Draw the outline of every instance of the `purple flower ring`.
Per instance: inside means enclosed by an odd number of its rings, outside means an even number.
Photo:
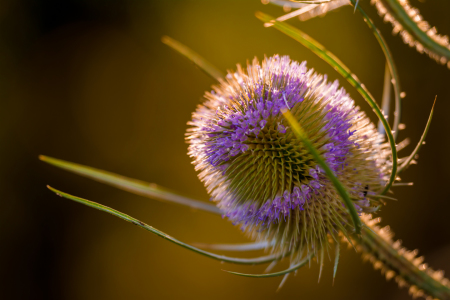
[[[281,110],[289,109],[336,176],[347,189],[357,211],[367,213],[376,211],[380,204],[379,200],[370,196],[384,187],[389,177],[389,149],[365,113],[359,110],[344,89],[339,87],[338,82],[328,83],[326,77],[306,68],[306,62],[298,63],[285,56],[275,56],[264,59],[260,65],[256,57],[246,70],[238,65],[236,73],[230,73],[210,92],[205,94],[205,101],[194,113],[187,135],[189,152],[201,180],[214,201],[228,219],[241,227],[244,232],[256,241],[267,241],[272,253],[290,253],[292,262],[297,262],[310,253],[323,257],[323,250],[329,246],[329,237],[338,242],[340,232],[346,236],[354,230],[350,217],[338,193],[331,182],[291,129]]]

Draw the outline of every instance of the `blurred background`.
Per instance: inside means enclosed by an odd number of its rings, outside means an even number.
[[[352,249],[342,251],[337,277],[332,286],[332,263],[327,261],[321,281],[317,283],[319,267],[314,263],[292,276],[281,291],[275,292],[282,278],[256,279],[239,277],[224,273],[221,269],[252,273],[262,272],[266,266],[224,265],[176,246],[115,217],[56,196],[45,188],[47,184],[63,191],[101,203],[131,215],[186,242],[237,243],[246,241],[239,230],[226,221],[214,215],[140,197],[68,173],[38,161],[38,155],[43,154],[96,167],[158,184],[206,201],[208,197],[190,162],[184,136],[191,113],[214,81],[160,41],[163,35],[171,36],[197,51],[223,71],[256,56],[286,54],[299,61],[308,60],[308,66],[339,80],[360,106],[376,119],[360,96],[330,67],[298,43],[274,29],[264,27],[253,15],[258,10],[277,16],[283,14],[282,8],[263,4],[258,0],[173,0],[89,0],[1,0],[0,5],[0,218],[0,299],[284,299],[291,297],[306,299],[409,299],[406,288],[399,290],[395,282],[388,282]],[[418,248],[432,267],[450,271],[449,185],[450,109],[450,71],[405,45],[399,37],[392,36],[390,25],[384,24],[367,1],[360,1],[386,38],[397,64],[403,89],[406,93],[402,121],[407,127],[400,134],[400,140],[409,137],[413,143],[400,154],[407,156],[421,136],[434,99],[438,96],[435,116],[418,164],[411,167],[402,176],[403,182],[414,182],[414,187],[395,187],[396,202],[390,201],[379,214],[410,250]],[[290,21],[334,52],[365,84],[377,99],[381,99],[384,69],[384,57],[374,37],[361,18],[351,7],[344,7],[323,17],[304,22]],[[439,32],[450,34],[449,1],[410,1]]]

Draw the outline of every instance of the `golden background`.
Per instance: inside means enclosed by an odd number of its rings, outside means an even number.
[[[163,35],[171,36],[197,51],[223,71],[256,56],[286,54],[297,60],[308,60],[308,66],[339,80],[362,107],[376,120],[364,100],[333,69],[298,43],[274,29],[264,27],[253,15],[258,10],[277,16],[283,13],[280,7],[262,5],[259,0],[113,1],[59,1],[1,0],[0,5],[0,275],[0,299],[271,299],[409,299],[406,288],[399,290],[395,282],[388,282],[352,249],[342,251],[336,281],[332,286],[332,261],[327,261],[320,283],[318,265],[314,263],[299,270],[296,276],[291,276],[282,291],[276,292],[281,278],[257,279],[239,277],[225,273],[221,269],[260,274],[265,267],[222,264],[176,246],[117,218],[56,196],[45,188],[47,184],[66,192],[118,209],[186,242],[234,243],[246,241],[241,232],[227,221],[210,214],[133,195],[60,170],[38,161],[38,155],[43,154],[100,168],[161,185],[205,201],[209,199],[190,162],[184,137],[190,115],[214,81],[160,41]],[[450,109],[450,71],[405,45],[400,38],[391,35],[391,26],[383,23],[367,0],[361,2],[386,38],[397,64],[403,89],[406,93],[402,121],[407,127],[400,134],[400,140],[410,136],[412,143],[400,156],[409,155],[421,135],[434,99],[438,95],[435,116],[418,164],[409,168],[401,178],[406,182],[414,182],[415,186],[394,188],[397,202],[390,201],[379,214],[410,250],[418,248],[430,266],[450,271],[449,189]],[[374,37],[358,13],[354,14],[350,6],[304,23],[297,20],[289,21],[316,39],[336,55],[361,79],[376,98],[381,99],[384,69],[384,57]],[[439,32],[450,34],[450,3],[446,1],[411,2]]]

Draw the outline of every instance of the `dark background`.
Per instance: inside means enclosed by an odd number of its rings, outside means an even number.
[[[188,61],[160,42],[161,36],[168,35],[193,48],[222,70],[231,69],[255,56],[287,54],[296,60],[308,60],[308,66],[339,80],[364,110],[371,111],[360,96],[330,67],[302,46],[276,30],[264,28],[253,12],[260,10],[277,16],[283,13],[280,7],[262,5],[258,0],[139,1],[99,0],[83,1],[1,0],[0,8],[0,290],[1,299],[269,299],[408,299],[406,289],[399,290],[394,282],[388,282],[352,249],[342,251],[336,282],[332,285],[332,262],[327,262],[321,281],[317,283],[319,269],[316,263],[299,271],[296,277],[291,277],[281,291],[275,292],[281,278],[259,279],[243,278],[224,273],[221,269],[255,273],[263,271],[263,266],[251,267],[221,264],[176,246],[117,218],[56,196],[45,188],[47,183],[66,192],[108,205],[133,216],[186,242],[245,242],[243,235],[227,221],[213,215],[132,195],[55,168],[38,161],[38,155],[43,154],[100,168],[162,185],[206,201],[208,197],[187,156],[184,135],[190,115],[213,81]],[[405,93],[403,122],[408,126],[400,134],[400,140],[410,136],[413,144],[399,154],[408,155],[422,134],[434,97],[438,96],[435,116],[418,164],[402,175],[404,182],[414,182],[414,187],[399,187],[394,190],[399,201],[390,203],[379,214],[409,249],[419,248],[431,266],[450,272],[449,187],[450,71],[405,45],[399,37],[392,36],[390,25],[384,24],[367,1],[360,1],[386,38],[396,60]],[[290,21],[319,41],[338,56],[366,85],[376,98],[381,98],[384,69],[384,57],[377,43],[359,14],[354,14],[352,8],[345,7],[322,18],[302,23],[297,20]],[[449,1],[412,1],[421,11],[426,19],[441,32],[450,34]]]

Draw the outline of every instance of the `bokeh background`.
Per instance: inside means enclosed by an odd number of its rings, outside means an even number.
[[[259,0],[165,0],[85,0],[1,0],[0,8],[0,299],[7,299],[309,299],[409,299],[406,289],[399,290],[395,282],[388,282],[352,249],[342,251],[336,282],[332,286],[332,261],[326,264],[321,281],[317,283],[319,268],[315,263],[300,270],[295,277],[291,277],[281,291],[275,292],[281,278],[259,279],[243,278],[224,273],[221,269],[255,273],[263,271],[265,266],[249,267],[223,264],[187,251],[117,218],[56,196],[45,188],[48,184],[69,193],[108,205],[133,216],[186,242],[246,242],[241,232],[227,221],[213,215],[133,195],[68,173],[38,161],[38,155],[43,154],[96,167],[159,184],[205,201],[209,199],[190,162],[184,137],[187,121],[204,93],[214,82],[184,58],[160,42],[162,35],[168,35],[193,48],[221,69],[226,70],[255,56],[287,54],[296,60],[307,60],[309,66],[340,81],[364,110],[371,111],[360,96],[329,66],[299,44],[274,29],[266,28],[253,15],[258,10],[278,16],[283,13],[281,8],[261,4]],[[403,121],[407,128],[400,133],[400,140],[409,137],[413,143],[401,154],[408,155],[421,135],[434,99],[438,95],[435,115],[427,141],[420,154],[419,164],[409,168],[401,178],[416,185],[394,189],[398,202],[390,202],[379,214],[410,250],[418,248],[432,266],[450,272],[449,188],[450,108],[450,71],[403,44],[399,37],[392,36],[390,25],[384,24],[367,1],[360,1],[387,39],[397,64],[405,93]],[[322,43],[339,57],[361,79],[376,98],[381,98],[384,69],[384,56],[373,36],[358,14],[348,6],[321,18],[302,23],[297,20],[290,21]],[[450,34],[449,1],[411,1],[440,32]]]

